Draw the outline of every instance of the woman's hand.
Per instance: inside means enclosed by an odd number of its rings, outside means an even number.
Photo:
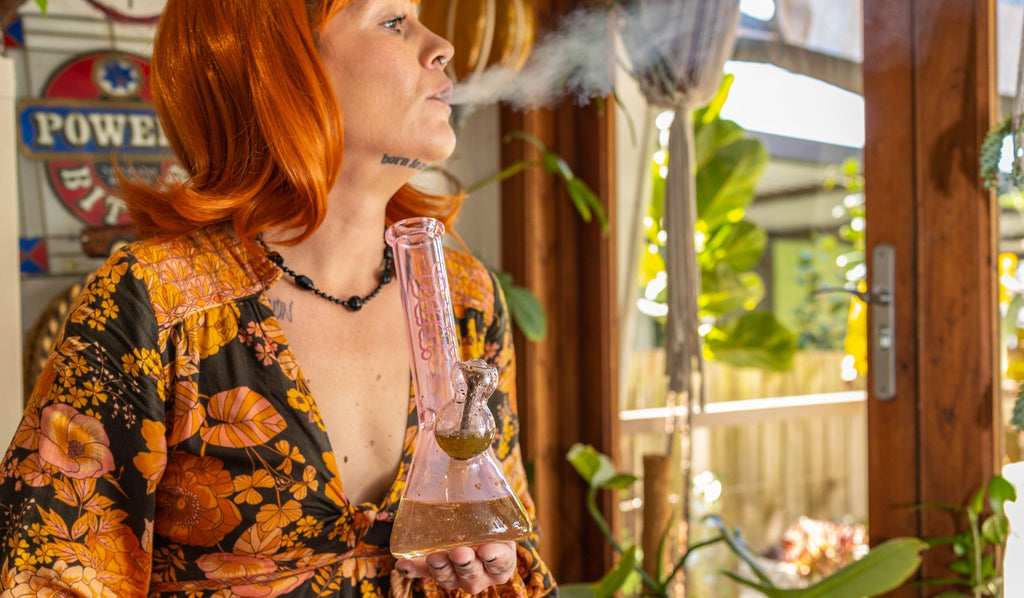
[[[472,594],[476,594],[491,586],[508,582],[515,570],[517,562],[515,544],[511,542],[501,542],[481,545],[475,549],[468,547],[459,547],[446,552],[433,553],[424,557],[411,560],[399,559],[395,567],[409,579],[430,577],[447,590],[459,589]]]

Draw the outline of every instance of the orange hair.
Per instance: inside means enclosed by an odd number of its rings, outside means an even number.
[[[230,221],[240,239],[248,243],[271,226],[301,231],[289,242],[300,243],[321,225],[327,209],[327,194],[336,179],[342,161],[344,140],[341,112],[317,51],[318,38],[326,22],[352,0],[290,0],[275,3],[274,10],[253,8],[251,0],[168,0],[154,39],[151,82],[156,110],[169,142],[188,175],[188,179],[154,186],[122,176],[120,182],[131,220],[141,236],[176,236],[216,222]],[[430,196],[406,184],[392,198],[386,211],[389,222],[412,216],[434,216],[450,227],[464,195],[450,197]]]

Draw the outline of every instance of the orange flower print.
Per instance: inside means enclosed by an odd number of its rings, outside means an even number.
[[[300,503],[294,500],[288,500],[284,505],[270,504],[262,506],[256,516],[256,520],[260,525],[263,530],[280,529],[298,520],[302,516],[302,511]]]
[[[113,456],[109,447],[109,441],[101,423],[94,418],[80,413],[69,405],[57,404],[46,407],[41,413],[40,422],[39,454],[44,462],[52,464],[62,473],[70,477],[78,479],[101,477],[113,469]]]
[[[363,580],[360,587],[360,591],[362,598],[381,598],[380,594],[377,590],[374,584],[367,580]]]
[[[273,598],[287,594],[300,586],[312,576],[314,572],[308,570],[284,578],[281,573],[276,573],[277,565],[273,560],[222,553],[201,556],[196,563],[205,573],[208,579],[230,583],[233,596],[260,598]]]
[[[98,579],[98,572],[92,568],[79,566],[69,567],[66,562],[59,561],[51,568],[41,568],[34,571],[28,570],[18,573],[15,578],[15,589],[3,593],[1,598],[16,598],[42,596],[60,597],[65,596],[75,596],[85,598],[117,598],[117,594]]]
[[[199,313],[197,317],[190,317],[186,326],[187,334],[198,350],[200,358],[204,359],[219,352],[219,350],[237,337],[239,332],[238,328],[239,310],[236,304],[231,301],[221,306],[205,310]]]
[[[33,487],[44,487],[52,484],[52,476],[54,472],[54,466],[41,462],[38,453],[31,455],[23,461],[20,462],[17,469],[24,482]]]
[[[82,564],[107,574],[114,573],[113,578],[118,580],[117,584],[110,584],[111,589],[119,596],[144,594],[147,590],[149,576],[147,555],[141,546],[140,541],[127,526],[112,526],[86,537],[84,554],[79,554],[79,559]]]
[[[287,396],[288,405],[295,409],[306,414],[309,422],[316,425],[321,431],[326,431],[322,419],[311,394],[296,388],[288,389]]]
[[[156,515],[155,532],[177,543],[195,546],[213,546],[241,523],[240,513],[231,499],[233,486],[230,474],[224,470],[222,461],[211,457],[199,457],[185,453],[175,453],[171,458],[156,492]]]
[[[343,507],[348,506],[338,472],[337,464],[333,452],[326,452],[321,455],[327,467],[329,479],[325,486],[325,495],[338,506]]]
[[[200,402],[196,383],[191,380],[181,380],[175,383],[173,390],[174,399],[170,414],[170,431],[167,436],[167,446],[174,446],[188,439],[198,432],[206,417],[206,410]]]
[[[274,408],[270,401],[258,393],[247,387],[241,387],[215,394],[209,399],[207,411],[207,420],[199,431],[204,441],[215,446],[237,448],[260,445],[266,443],[286,428],[286,421]],[[224,422],[217,425],[217,421]]]
[[[317,491],[319,487],[319,482],[316,478],[317,472],[313,466],[307,465],[303,471],[302,481],[297,481],[290,486],[289,490],[297,500],[301,500],[305,499],[309,491]]]
[[[275,561],[269,559],[225,553],[211,553],[199,557],[195,563],[206,573],[207,579],[232,582],[246,578],[269,575],[276,571],[277,565]]]
[[[166,464],[167,460],[167,451],[164,436],[165,429],[163,424],[152,420],[142,420],[142,432],[148,452],[141,452],[133,458],[133,463],[139,471],[147,480],[147,493],[151,494],[155,489]]]
[[[234,500],[238,504],[246,503],[250,505],[258,504],[263,501],[263,497],[258,488],[273,488],[275,485],[275,480],[272,474],[264,469],[259,469],[254,471],[253,476],[245,475],[239,475],[233,479],[233,489],[238,493]]]

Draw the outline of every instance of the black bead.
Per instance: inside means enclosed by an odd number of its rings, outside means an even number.
[[[357,296],[351,296],[345,303],[346,306],[353,311],[358,311],[362,307],[364,302],[363,299]]]
[[[304,275],[300,274],[294,277],[296,285],[304,290],[311,291],[315,290],[316,288],[314,284],[310,278]]]
[[[387,270],[382,271],[379,281],[382,284],[386,284],[392,281],[393,276],[393,272],[389,269],[385,269]]]
[[[275,252],[268,252],[267,256],[269,260],[279,267],[283,265],[283,258],[279,253]]]

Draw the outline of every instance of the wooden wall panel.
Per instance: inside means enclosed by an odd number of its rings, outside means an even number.
[[[542,536],[542,552],[560,582],[595,581],[606,572],[615,556],[584,509],[585,485],[566,460],[569,447],[576,442],[591,444],[606,454],[615,455],[615,423],[617,419],[615,271],[613,237],[603,233],[596,221],[584,223],[558,180],[540,169],[531,169],[502,183],[502,264],[519,285],[527,287],[542,301],[548,318],[547,337],[536,343],[517,335],[518,387],[524,457],[532,474],[532,492],[537,505]],[[614,114],[611,102],[581,108],[569,100],[556,107],[523,112],[508,108],[501,110],[501,134],[522,130],[538,138],[565,159],[571,168],[598,194],[610,216],[614,209]],[[576,6],[574,2],[534,1],[537,23],[549,26]],[[502,145],[502,165],[539,157],[531,145],[515,140]],[[601,505],[610,520],[616,521],[610,495]]]

